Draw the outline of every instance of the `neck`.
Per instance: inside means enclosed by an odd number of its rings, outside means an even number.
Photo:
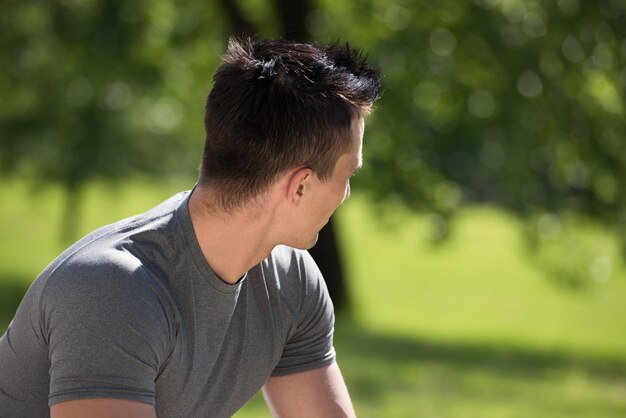
[[[272,218],[270,211],[264,210],[243,210],[230,213],[213,210],[207,204],[210,200],[211,193],[207,190],[197,186],[189,200],[189,210],[195,234],[205,259],[211,268],[222,281],[231,284],[237,283],[249,270],[267,257],[276,244],[271,241],[269,232]]]

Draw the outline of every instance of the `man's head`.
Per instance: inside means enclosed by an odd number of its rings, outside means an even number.
[[[237,208],[266,191],[281,174],[298,167],[309,167],[320,181],[328,181],[339,158],[354,146],[353,122],[369,113],[380,89],[380,73],[368,66],[358,52],[348,46],[321,46],[278,40],[259,41],[230,39],[228,50],[214,76],[214,86],[207,100],[205,117],[206,139],[200,174],[200,185],[213,187],[219,209],[228,211]]]

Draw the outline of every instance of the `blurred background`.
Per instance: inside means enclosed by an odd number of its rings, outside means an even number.
[[[626,417],[626,115],[626,4],[620,0],[245,0],[3,0],[0,21],[0,333],[6,329],[24,292],[40,271],[71,242],[98,226],[144,211],[178,191],[193,187],[203,143],[203,107],[215,68],[231,34],[251,34],[325,43],[347,41],[360,48],[384,72],[384,93],[366,126],[363,169],[353,181],[353,197],[338,211],[313,253],[325,273],[338,313],[335,344],[359,417]],[[270,416],[258,395],[237,417]]]

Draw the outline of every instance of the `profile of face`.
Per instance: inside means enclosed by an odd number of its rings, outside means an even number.
[[[334,212],[350,195],[350,179],[362,165],[362,151],[364,127],[364,118],[354,118],[352,122],[351,132],[352,144],[349,150],[338,158],[330,178],[322,181],[313,172],[302,184],[303,191],[301,201],[297,207],[298,212],[297,221],[292,230],[294,234],[290,234],[290,240],[284,244],[301,249],[310,249],[317,241],[319,232],[328,221]]]

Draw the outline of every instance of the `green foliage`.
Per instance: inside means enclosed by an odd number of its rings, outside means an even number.
[[[309,15],[309,30],[321,40],[340,38],[357,41],[384,68],[386,91],[368,127],[366,146],[366,168],[356,181],[378,200],[401,200],[411,207],[440,214],[434,218],[433,239],[446,235],[445,220],[464,202],[492,202],[531,220],[550,213],[568,218],[566,211],[590,217],[622,230],[625,226],[625,187],[626,148],[620,145],[626,132],[623,96],[626,74],[623,63],[626,55],[626,11],[618,2],[564,0],[555,2],[489,1],[460,2],[448,1],[363,1],[355,2],[320,2],[320,7]],[[539,236],[537,225],[530,224],[530,232]]]
[[[196,1],[178,5],[173,1],[73,0],[45,1],[5,1],[0,19],[3,30],[0,36],[0,95],[8,99],[0,103],[0,173],[30,179],[34,184],[55,183],[64,186],[67,195],[61,222],[61,242],[68,243],[75,240],[79,228],[83,185],[91,179],[100,178],[111,181],[123,179],[135,173],[149,173],[155,176],[194,178],[199,163],[203,134],[203,100],[211,85],[210,78],[224,43],[220,21],[214,9],[204,2]]]
[[[187,175],[195,171],[202,142],[202,102],[210,83],[211,69],[215,67],[223,43],[214,11],[199,1],[178,7],[173,2],[161,0],[147,2],[64,0],[54,1],[5,2],[1,19],[3,29],[0,39],[2,70],[0,74],[0,95],[9,99],[0,104],[0,167],[4,172],[19,173],[37,180],[58,182],[68,187],[78,186],[94,177],[112,179],[125,177],[134,172],[170,173],[174,169]],[[207,39],[205,21],[215,22]]]
[[[368,168],[362,182],[381,199],[393,193],[413,207],[450,211],[464,201],[494,202],[522,214],[533,213],[537,210],[570,210],[613,222],[622,216],[626,153],[620,142],[625,133],[623,90],[626,83],[626,11],[615,2],[484,0],[467,2],[429,1],[360,2],[360,7],[325,3],[325,15],[332,24],[319,34],[357,40],[385,71],[385,93],[368,131]],[[346,13],[355,13],[360,25],[342,25]]]
[[[488,202],[509,210],[527,221],[528,234],[535,244],[553,246],[544,236],[537,221],[546,215],[554,218],[567,231],[571,217],[588,217],[609,226],[623,242],[623,251],[626,255],[626,156],[626,111],[623,93],[626,89],[626,11],[622,2],[566,0],[548,2],[513,0],[428,0],[361,1],[353,2],[322,1],[310,20],[310,28],[320,40],[339,38],[357,42],[385,72],[383,97],[366,130],[365,168],[355,180],[355,189],[367,190],[377,201],[399,201],[413,209],[432,214],[432,237],[435,241],[446,237],[452,215],[464,204]],[[566,282],[584,284],[583,278],[575,272]]]

